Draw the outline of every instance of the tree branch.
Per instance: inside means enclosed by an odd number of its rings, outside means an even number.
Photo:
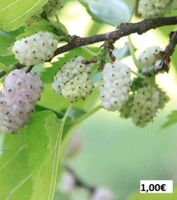
[[[163,63],[162,65],[162,69],[166,70],[167,72],[169,69],[169,67],[168,67],[171,60],[171,56],[172,56],[175,50],[175,48],[177,44],[177,31],[173,32],[171,32],[170,35],[170,40],[168,45],[166,46],[163,57],[162,58]]]
[[[78,47],[85,46],[87,45],[105,41],[110,40],[115,41],[121,38],[129,35],[134,33],[138,33],[140,35],[152,29],[155,29],[159,27],[170,25],[176,25],[177,23],[177,16],[172,16],[174,17],[162,17],[151,19],[146,19],[140,22],[136,23],[123,23],[115,30],[114,31],[102,34],[95,35],[88,37],[84,37],[82,38],[78,36],[72,36],[67,44],[63,46],[58,48],[55,53],[55,55],[58,55]]]
[[[171,17],[160,17],[152,19],[146,19],[136,23],[123,23],[119,25],[116,30],[107,33],[94,35],[89,37],[69,36],[69,41],[67,44],[60,47],[55,51],[54,56],[61,54],[76,48],[100,42],[105,42],[107,41],[113,43],[123,37],[136,33],[140,35],[152,29],[155,29],[159,27],[172,25],[176,25],[177,23],[177,16],[173,16]],[[177,32],[173,32],[170,42],[165,51],[163,59],[163,66],[156,71],[153,71],[156,69],[152,69],[152,73],[156,73],[158,71],[168,71],[168,65],[170,61],[170,56],[173,54],[175,46],[177,43]],[[18,64],[17,63],[16,68],[21,68],[25,66]],[[30,66],[27,70],[27,72],[30,72],[33,67],[34,66]],[[4,76],[5,72],[0,72],[0,77]]]
[[[96,188],[88,184],[79,178],[72,168],[69,168],[71,167],[64,165],[66,166],[64,166],[67,171],[73,176],[75,180],[75,184],[77,187],[81,187],[87,189],[90,193],[94,193],[96,189]]]
[[[159,58],[159,62],[158,60],[156,66],[153,66],[147,70],[143,72],[144,75],[149,76],[153,75],[154,74],[158,74],[156,73],[165,71],[168,72],[169,70],[169,65],[171,61],[171,57],[173,54],[175,50],[175,48],[177,44],[177,31],[173,32],[171,32],[169,36],[170,37],[169,42],[165,49],[165,50],[160,52],[159,55],[157,55]]]

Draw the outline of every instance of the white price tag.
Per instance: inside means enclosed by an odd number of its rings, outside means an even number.
[[[173,193],[173,181],[171,180],[141,180],[140,183],[140,193],[147,193],[145,194],[150,193]]]

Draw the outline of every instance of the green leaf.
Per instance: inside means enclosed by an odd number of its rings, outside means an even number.
[[[1,158],[0,159],[0,199],[6,200],[4,199],[17,200],[30,200],[32,192],[31,170],[30,169],[28,165],[28,152],[26,147],[27,147],[25,139],[25,136],[23,133],[16,135],[10,135],[10,134],[6,136],[4,146],[4,152]]]
[[[173,125],[177,123],[177,111],[173,111],[168,117],[167,121],[162,125],[162,128],[166,128]]]
[[[48,21],[44,19],[39,17],[40,18],[36,18],[34,22],[30,25],[28,26],[24,29],[24,33],[23,33],[19,35],[18,35],[17,39],[21,39],[28,36],[33,34],[37,32],[44,31],[55,33],[57,33],[57,31],[55,27],[51,25],[52,24]]]
[[[17,62],[14,55],[3,55],[5,56],[0,56],[0,62],[6,65],[10,65],[16,63],[17,63]]]
[[[25,131],[27,136],[27,140],[29,155],[29,164],[31,168],[32,172],[33,188],[33,192],[31,200],[37,200],[41,199],[44,200],[48,200],[50,195],[50,189],[52,181],[53,166],[55,148],[59,130],[60,124],[60,122],[52,112],[48,111],[44,111],[44,112],[36,114],[31,121],[29,128]],[[39,123],[43,124],[40,128]]]
[[[11,0],[1,0],[0,3],[0,27],[4,30],[9,31],[14,30],[25,24],[25,22],[31,18],[34,15],[39,12],[42,7],[49,1],[47,0],[15,0],[17,1]]]
[[[0,64],[0,69],[3,71],[8,72],[9,70],[9,68],[5,65],[1,63]]]
[[[44,92],[42,93],[42,97],[40,103],[39,101],[39,105],[46,107],[53,110],[60,111],[67,108],[69,105],[69,101],[67,101],[67,99],[61,96],[60,96],[52,90],[51,85],[50,83],[44,85]]]
[[[23,28],[21,28],[14,31],[8,32],[2,31],[0,28],[0,56],[11,56],[13,54],[12,51],[12,46],[16,39],[17,35],[21,34],[23,32]]]
[[[10,53],[8,52],[12,53],[11,52],[9,49],[9,48],[15,40],[14,36],[13,38],[12,35],[9,33],[7,33],[0,30],[0,55],[4,55]]]
[[[48,199],[50,191],[51,177],[52,177],[51,173],[53,173],[53,164],[56,139],[58,135],[60,123],[56,116],[53,112],[49,111],[45,111],[41,112],[38,112],[34,114],[28,126],[21,131],[16,135],[7,135],[5,139],[4,152],[0,160],[0,199],[9,200],[37,200],[41,199],[44,200]]]
[[[134,10],[136,2],[135,0],[108,0],[110,1],[104,0],[80,0],[81,3],[86,7],[88,11],[94,19],[111,25],[116,26],[121,23],[124,22],[128,22],[130,19]]]

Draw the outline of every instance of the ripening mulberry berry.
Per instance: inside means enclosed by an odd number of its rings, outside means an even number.
[[[13,53],[14,53],[16,58],[20,63],[25,65],[27,66],[34,65],[38,64],[43,63],[53,57],[55,50],[57,49],[58,41],[55,39],[53,34],[48,32],[39,32],[35,34],[28,37],[24,38],[21,40],[16,41],[13,46]]]
[[[124,103],[128,100],[129,93],[131,81],[130,77],[130,73],[129,69],[127,65],[120,62],[116,60],[113,64],[109,63],[106,64],[103,71],[103,84],[100,90],[101,102],[102,107],[103,107],[108,110],[113,111],[119,110]]]
[[[145,79],[145,80],[138,78],[137,78],[133,80],[131,87],[131,89],[133,92],[129,97],[128,101],[122,105],[121,109],[120,110],[120,116],[124,118],[132,118],[133,122],[138,126],[142,127],[146,126],[149,122],[151,122],[159,110],[164,108],[166,104],[169,100],[169,98],[165,92],[155,83],[154,84],[154,79]]]
[[[57,10],[60,10],[58,9],[62,8],[63,4],[63,0],[49,0],[47,4],[43,7],[43,13],[44,11],[47,16],[51,16],[55,14]]]
[[[143,127],[147,125],[147,123],[151,122],[156,115],[158,110],[163,108],[168,101],[169,99],[164,91],[163,91],[156,86],[154,86],[148,85],[150,86],[143,87],[138,89],[134,96],[133,104],[131,108],[131,117],[134,123],[138,126]]]
[[[138,13],[144,18],[151,18],[161,16],[163,16],[170,11],[172,6],[173,0],[139,0],[138,5]]]
[[[120,116],[123,118],[127,118],[131,117],[131,111],[130,113],[133,103],[133,95],[130,95],[128,100],[122,105],[119,111],[120,112]]]
[[[0,95],[0,130],[4,132],[15,132],[25,125],[30,117],[31,114],[34,109],[35,103],[40,99],[40,95],[43,89],[42,83],[38,76],[33,74],[32,72],[26,73],[23,69],[21,70],[17,69],[8,74],[8,75],[5,80],[3,89],[1,90]]]
[[[109,190],[106,188],[97,188],[92,197],[91,196],[91,200],[115,200],[114,194]]]
[[[52,84],[54,91],[63,96],[68,98],[71,102],[74,102],[80,99],[85,97],[92,92],[94,86],[93,85],[91,80],[90,79],[90,75],[91,65],[89,64],[84,64],[84,58],[79,56],[73,59],[64,65],[61,70],[57,73]]]
[[[146,72],[152,68],[157,68],[158,61],[160,60],[160,56],[159,53],[163,51],[162,50],[159,46],[152,46],[147,48],[141,53],[139,57],[139,61],[142,67],[141,70],[141,72],[145,73]]]
[[[163,109],[164,108],[166,104],[170,99],[167,95],[166,92],[165,93],[162,89],[158,88],[160,99],[159,98],[159,103],[158,107],[159,109]]]

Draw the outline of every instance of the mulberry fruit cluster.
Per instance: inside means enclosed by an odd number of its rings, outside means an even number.
[[[16,58],[20,63],[25,65],[27,66],[34,65],[38,64],[43,63],[53,57],[54,53],[57,48],[58,44],[58,41],[55,39],[53,34],[48,32],[39,32],[35,34],[28,37],[24,38],[21,40],[16,41],[13,46],[13,53],[14,53]]]
[[[66,63],[62,68],[56,75],[52,84],[54,91],[63,96],[68,98],[71,102],[74,102],[82,98],[84,98],[92,92],[93,88],[94,87],[90,78],[90,74],[91,66],[90,64],[84,64],[84,58],[80,56],[79,56]]]
[[[137,90],[122,107],[120,111],[122,117],[127,118],[129,117],[133,119],[132,120],[137,126],[142,127],[146,126],[149,122],[153,121],[153,120],[157,113],[159,109],[163,109],[165,105],[169,100],[169,99],[165,92],[163,91],[155,85],[150,85],[150,84],[146,86],[144,86],[142,87]]]
[[[172,6],[172,2],[174,1],[171,0],[139,0],[138,5],[138,13],[144,18],[151,18],[160,16],[164,16],[167,12],[169,12]]]
[[[162,52],[162,49],[158,46],[152,46],[147,48],[141,53],[139,57],[139,61],[141,65],[141,72],[144,73],[145,73],[151,69],[158,68],[159,63],[160,59],[160,52]]]
[[[57,10],[60,10],[58,9],[62,8],[63,4],[63,0],[49,0],[47,4],[43,7],[43,13],[44,11],[47,16],[51,16],[55,14]]]
[[[22,70],[17,69],[8,74],[8,75],[5,80],[3,89],[0,92],[0,130],[3,132],[16,132],[22,127],[25,125],[34,109],[36,102],[40,99],[40,95],[43,89],[42,83],[38,76],[34,74],[31,72],[27,73],[23,70]]]
[[[120,116],[123,118],[129,118],[131,114],[130,111],[132,107],[133,103],[133,95],[130,95],[127,101],[121,106],[120,111]]]
[[[166,104],[170,99],[165,92],[165,90],[164,92],[161,88],[160,89],[157,85],[156,88],[159,92],[159,98],[160,96],[159,100],[158,109],[163,109],[164,108]]]
[[[104,68],[103,73],[103,84],[100,90],[101,102],[102,107],[110,111],[115,111],[120,109],[122,105],[123,104],[128,100],[130,87],[131,81],[130,77],[130,73],[129,69],[127,65],[122,63],[117,60],[113,63],[107,63]]]
[[[159,91],[156,88],[148,86],[146,87],[145,87],[138,89],[136,94],[134,95],[134,99],[131,112],[131,116],[134,123],[138,126],[143,127],[149,122],[151,122],[156,115],[158,108],[159,103],[160,95]]]

